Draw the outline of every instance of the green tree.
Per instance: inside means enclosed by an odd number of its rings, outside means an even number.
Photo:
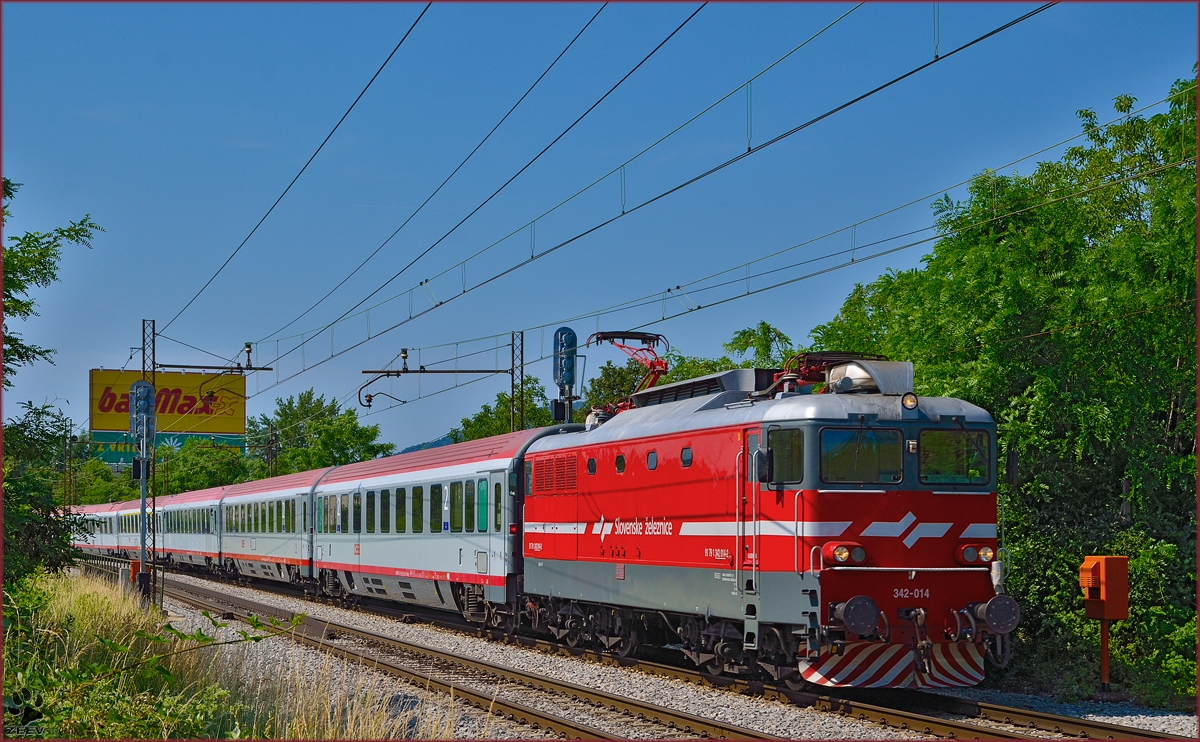
[[[250,462],[240,447],[230,447],[217,445],[199,438],[190,438],[179,450],[169,446],[159,446],[156,455],[156,485],[160,496],[230,485],[250,480]]]
[[[764,321],[760,321],[756,326],[735,332],[730,341],[723,346],[726,351],[742,358],[753,352],[751,359],[754,368],[778,368],[790,357],[796,353],[791,338],[777,328]]]
[[[139,497],[141,488],[128,476],[116,476],[107,464],[96,458],[84,458],[76,462],[74,476],[74,485],[75,501],[83,505],[125,501]]]
[[[271,415],[263,414],[247,421],[247,442],[252,445],[249,465],[251,478],[258,479],[269,475],[266,446],[273,433],[278,443],[276,448],[278,475],[368,460],[392,454],[395,450],[394,444],[379,441],[380,431],[378,425],[361,425],[356,410],[351,408],[342,410],[336,399],[327,400],[310,388],[296,396],[276,400],[276,411]]]
[[[3,467],[4,487],[3,571],[5,584],[17,582],[41,568],[51,572],[59,571],[72,563],[76,551],[71,544],[74,537],[82,534],[82,519],[64,513],[55,496],[56,485],[61,489],[66,448],[74,423],[59,410],[49,405],[37,406],[27,402],[21,404],[24,414],[5,423],[4,430],[6,447]]]
[[[1195,80],[1176,82],[1169,110],[1146,119],[1137,115],[1102,128],[1094,111],[1078,112],[1088,137],[1057,161],[1040,163],[1029,176],[983,173],[962,203],[943,198],[934,204],[940,238],[920,269],[890,272],[867,286],[857,285],[834,320],[813,330],[814,348],[878,353],[915,362],[917,393],[961,397],[992,411],[1000,423],[1003,445],[1021,452],[1020,486],[1005,496],[1013,573],[1008,583],[1024,613],[1012,679],[1025,684],[1088,689],[1098,681],[1084,655],[1095,652],[1096,622],[1084,620],[1076,569],[1086,554],[1129,554],[1133,592],[1130,620],[1116,624],[1114,642],[1119,678],[1147,701],[1195,693],[1196,251]],[[1187,653],[1169,649],[1168,639],[1191,626]],[[1122,480],[1131,482],[1130,518],[1122,519]],[[1116,98],[1117,112],[1131,111],[1132,97]]]
[[[83,218],[64,227],[55,228],[49,232],[26,232],[22,235],[9,237],[9,245],[5,247],[3,259],[3,387],[8,389],[18,368],[42,360],[53,363],[54,351],[26,341],[21,335],[10,328],[9,319],[16,318],[25,320],[38,315],[35,302],[30,292],[35,288],[44,288],[57,281],[62,249],[67,244],[81,245],[90,248],[95,233],[105,231],[92,220],[90,214],[85,214]],[[3,222],[5,226],[11,214],[9,206],[21,185],[3,177]]]
[[[511,428],[510,411],[512,396],[507,392],[501,392],[496,395],[495,405],[484,404],[478,413],[461,420],[461,426],[450,430],[449,437],[456,443],[509,433]],[[545,387],[541,382],[528,374],[525,378],[524,393],[517,410],[524,409],[527,429],[546,427],[554,424]]]
[[[593,407],[603,407],[626,400],[635,390],[646,373],[646,368],[630,357],[622,366],[607,360],[599,369],[597,375],[588,381],[580,406],[574,411],[573,418],[575,422],[583,422]]]
[[[787,358],[800,350],[793,347],[791,338],[777,328],[765,321],[760,321],[757,325],[735,332],[730,341],[723,344],[723,349],[734,357],[728,355],[712,358],[686,355],[674,350],[667,353],[669,372],[660,383],[671,383],[738,368],[779,368]]]

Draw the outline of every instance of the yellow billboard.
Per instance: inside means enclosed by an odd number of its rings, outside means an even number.
[[[157,430],[162,433],[246,434],[246,410],[245,377],[239,374],[225,374],[158,372],[156,376],[156,400]],[[129,390],[132,383],[141,379],[141,371],[94,370],[90,370],[90,426],[92,431],[129,431]]]

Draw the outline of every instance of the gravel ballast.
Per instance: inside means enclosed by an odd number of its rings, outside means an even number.
[[[338,680],[329,696],[331,706],[339,706],[338,693],[346,694],[370,686],[386,689],[389,697],[384,700],[399,708],[415,707],[425,713],[438,714],[438,719],[424,719],[415,727],[419,736],[434,736],[427,733],[433,728],[439,737],[452,726],[455,739],[559,739],[555,735],[504,719],[458,700],[451,709],[446,696],[396,677],[361,667],[358,663],[342,659],[299,644],[283,637],[276,637],[259,642],[237,645],[242,660],[241,669],[251,680],[268,677],[279,672],[281,663],[286,659],[294,663],[298,657],[301,670],[309,677],[332,677]],[[170,613],[170,623],[179,630],[189,632],[201,627],[209,634],[213,633],[211,623],[195,609],[167,597],[163,603]],[[217,639],[224,640],[236,637],[237,622],[228,622],[231,626],[217,631]],[[444,716],[448,713],[454,714],[452,722],[447,723]]]
[[[653,676],[630,669],[603,665],[580,658],[552,655],[524,647],[498,643],[428,625],[406,624],[389,618],[232,585],[220,585],[232,595],[273,605],[284,609],[439,650],[465,654],[484,661],[542,675],[791,739],[929,739],[916,733],[866,723],[780,702],[699,686],[675,679]],[[1197,734],[1197,715],[1150,709],[1126,703],[1087,702],[1063,705],[1045,697],[973,689],[953,689],[950,693],[975,700],[1118,724],[1195,738]],[[211,581],[184,575],[172,575],[176,579],[212,589],[217,586]],[[523,737],[535,732],[523,726]],[[502,731],[494,733],[503,736],[514,732]]]

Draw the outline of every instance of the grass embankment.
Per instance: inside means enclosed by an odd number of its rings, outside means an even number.
[[[454,706],[427,694],[397,692],[394,682],[364,666],[354,666],[300,647],[285,638],[220,643],[240,639],[235,628],[200,627],[208,639],[176,621],[172,631],[157,612],[140,609],[136,599],[109,582],[89,576],[40,576],[4,588],[4,672],[5,726],[32,725],[39,736],[63,738],[190,738],[365,739],[453,737],[455,726]],[[251,636],[273,633],[259,630]]]

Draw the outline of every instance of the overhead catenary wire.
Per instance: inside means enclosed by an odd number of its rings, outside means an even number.
[[[438,301],[427,308],[391,325],[373,336],[335,352],[298,372],[284,378],[262,390],[267,391],[364,344],[506,276],[571,244],[633,213],[720,171],[741,160],[765,149],[917,73],[1028,19],[1057,4],[1052,1],[967,42],[935,60],[923,64],[879,86],[817,116],[753,148],[748,152],[741,153],[629,209],[623,214],[618,214],[509,267],[498,272],[457,294]],[[298,345],[276,357],[272,364],[302,348],[308,341],[303,339]],[[318,331],[322,332],[336,321]],[[428,278],[422,284],[430,283]]]
[[[1089,194],[1174,168],[1194,163],[1197,159],[1193,156],[1140,171],[1067,194],[980,220],[948,232],[877,252],[855,261],[848,261],[745,293],[739,294],[634,326],[629,330],[641,330],[688,314],[726,304],[855,265],[859,263],[977,228],[1024,213]],[[939,357],[1010,342],[1050,335],[1189,304],[1197,302],[1192,298],[1092,321],[1009,338],[1003,340],[947,351],[932,357]],[[592,316],[599,313],[590,313],[525,329],[530,330]],[[525,362],[526,366],[553,358],[552,354]],[[814,259],[819,260],[850,251],[846,249]],[[443,347],[474,341],[458,341],[429,347]],[[400,405],[389,405],[378,412],[393,409]],[[492,349],[483,349],[474,353],[490,353]],[[484,336],[475,340],[490,339],[494,336]],[[893,237],[878,242],[886,242],[897,238]]]
[[[241,242],[203,285],[161,330],[166,330],[185,312],[214,281],[247,243],[292,188],[365,94],[406,40],[432,4],[428,2],[394,48],[338,121],[279,196]]]
[[[538,160],[608,97],[653,56],[706,6],[706,1],[697,8],[653,49],[574,121],[514,174],[451,228],[377,288],[361,299],[352,307],[320,330],[322,332],[350,314],[381,291],[452,234]],[[293,352],[294,348],[283,355]]]
[[[781,249],[674,287],[674,291],[686,294],[685,290],[734,271],[749,270],[752,266],[856,228],[974,182],[979,179],[992,177],[997,173],[1044,153],[1058,148],[1080,138],[1086,137],[1118,122],[1140,114],[1163,103],[1186,94],[1196,89],[1194,84],[1181,89],[1173,94],[1116,117],[1104,123],[1084,129],[1078,133],[998,166],[987,169],[983,172],[846,225]],[[642,306],[642,302],[662,300],[664,292],[656,292],[603,309],[524,329],[530,331],[552,325],[595,316],[599,313],[607,313],[620,310],[628,305]],[[881,240],[858,245],[860,249],[933,229],[932,225]],[[505,336],[506,332],[458,342],[471,342]],[[766,273],[748,274],[747,278],[760,277]],[[388,299],[367,309],[377,308],[392,299]],[[789,267],[815,261],[810,260]]]
[[[467,262],[526,229],[530,230],[531,254],[535,243],[536,223],[585,193],[616,173],[621,172],[621,190],[622,214],[625,208],[624,168],[655,148],[739,92],[746,86],[764,75],[844,19],[864,4],[860,2],[811,35],[756,74],[727,93],[617,166],[531,220],[450,268],[433,277],[437,278],[461,267]],[[353,309],[333,322],[335,323],[363,312],[353,313]],[[303,335],[322,332],[329,324],[320,328],[304,331]],[[385,303],[405,294],[413,289],[409,289],[380,303]],[[280,331],[276,331],[263,339],[269,339]],[[281,339],[291,339],[298,335],[292,335]]]
[[[279,334],[311,312],[326,300],[364,267],[409,224],[442,189],[467,163],[492,136],[557,64],[607,6],[606,1],[587,21],[549,65],[481,140],[412,213],[365,259],[328,292],[300,314],[279,329],[267,335],[258,342],[262,342]]]

